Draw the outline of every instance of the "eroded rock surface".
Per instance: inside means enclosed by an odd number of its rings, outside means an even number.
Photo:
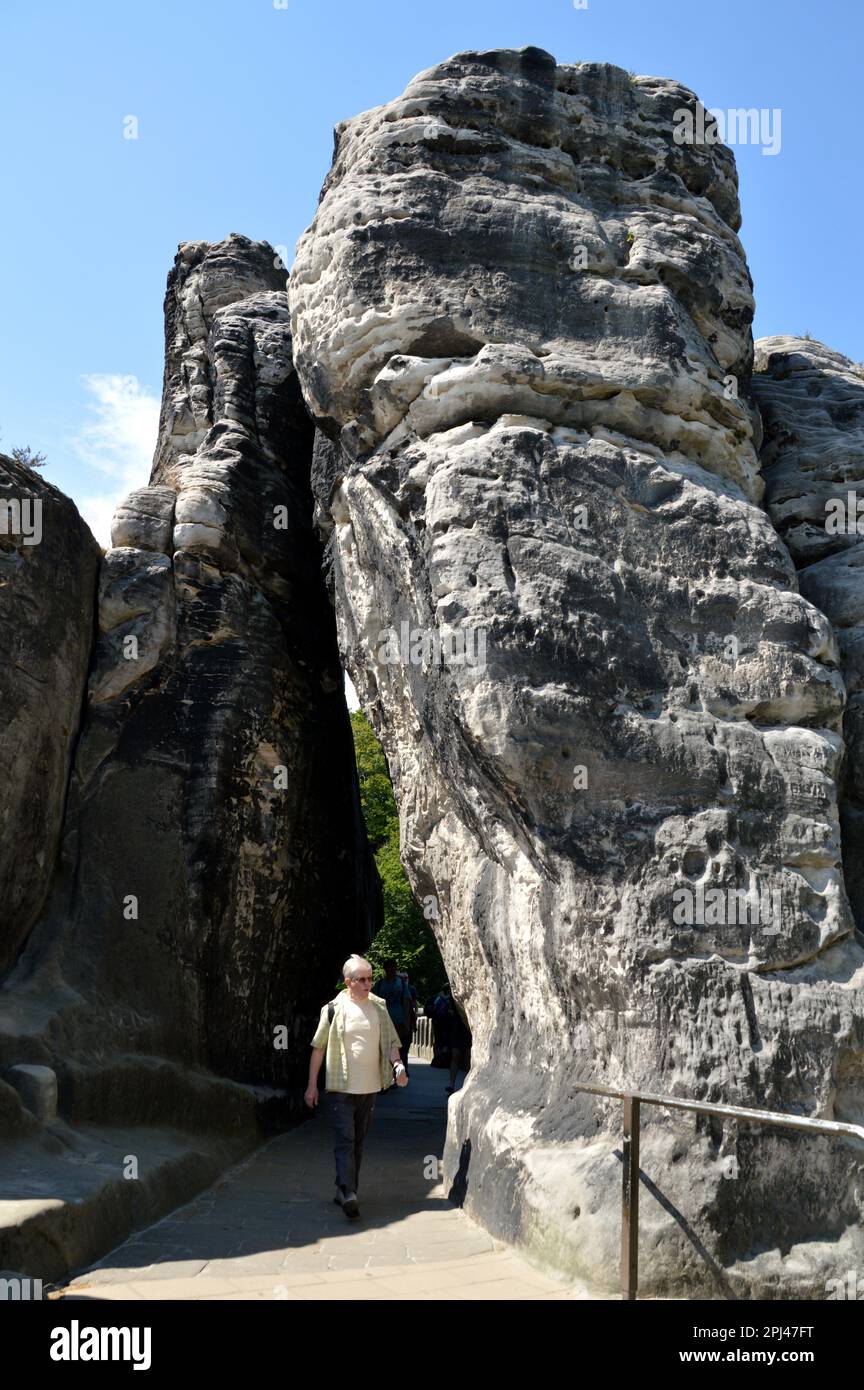
[[[759,420],[750,403],[752,289],[741,245],[734,164],[728,149],[674,143],[675,113],[697,101],[684,87],[597,64],[561,65],[539,50],[462,54],[418,76],[399,99],[338,126],[334,160],[313,225],[300,242],[290,287],[296,363],[307,401],[331,442],[316,450],[316,490],[330,544],[340,634],[354,682],[386,750],[401,812],[405,863],[418,896],[435,898],[444,962],[474,1030],[473,1072],[452,1104],[445,1172],[483,1224],[562,1268],[608,1280],[618,1263],[620,1106],[576,1091],[576,1079],[860,1122],[864,1108],[864,954],[855,942],[841,871],[836,788],[844,694],[832,626],[798,591],[793,563],[760,504]],[[845,1144],[645,1110],[642,1165],[659,1200],[642,1197],[643,1286],[660,1292],[824,1293],[826,1275],[861,1257],[861,1158]],[[724,920],[691,921],[710,890],[726,901]],[[743,924],[728,896],[741,889],[752,899]],[[452,643],[436,661],[432,638]]]
[[[369,940],[380,910],[378,884],[363,830],[334,620],[321,575],[321,550],[312,528],[310,469],[313,432],[292,367],[285,275],[271,246],[234,235],[220,244],[185,243],[178,254],[166,295],[166,370],[159,440],[150,487],[135,490],[119,508],[100,574],[97,642],[84,725],[70,793],[62,871],[46,918],[12,982],[7,1015],[19,1020],[16,1061],[62,1062],[61,1099],[134,1120],[135,1106],[118,1074],[127,1063],[149,1097],[150,1085],[134,1055],[169,1058],[239,1080],[297,1087],[308,1064],[308,1040],[337,962]],[[28,1057],[21,1057],[20,1034],[32,1033]],[[109,1057],[114,1079],[100,1064]]]
[[[48,892],[58,849],[71,759],[77,733],[93,637],[96,578],[99,550],[73,503],[35,471],[4,455],[0,459],[0,770],[0,979],[12,965],[38,916]]]
[[[796,564],[801,592],[830,618],[838,643],[848,699],[844,719],[846,754],[841,803],[841,816],[846,884],[858,926],[864,931],[864,369],[837,352],[809,338],[769,337],[757,341],[753,388],[765,424],[762,455],[767,507]]]

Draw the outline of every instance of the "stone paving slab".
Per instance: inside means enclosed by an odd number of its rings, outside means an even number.
[[[379,1095],[366,1146],[359,1188],[361,1218],[350,1222],[334,1202],[332,1140],[325,1108],[306,1124],[265,1144],[193,1201],[136,1235],[85,1271],[48,1293],[48,1297],[149,1300],[256,1301],[523,1300],[609,1298],[537,1270],[503,1242],[494,1239],[448,1200],[441,1181],[426,1178],[430,1157],[441,1156],[446,1125],[446,1075],[412,1059],[410,1086]]]

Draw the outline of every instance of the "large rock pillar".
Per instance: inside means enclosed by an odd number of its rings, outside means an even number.
[[[20,1041],[2,1036],[4,1020],[30,1034],[28,1061],[89,1067],[107,1057],[116,1093],[99,1101],[103,1115],[134,1112],[135,1054],[154,1054],[238,1080],[301,1088],[308,1065],[308,1040],[344,957],[368,942],[380,916],[380,889],[365,835],[333,615],[321,571],[321,546],[314,533],[310,475],[314,432],[293,371],[285,274],[272,247],[233,235],[220,244],[185,243],[178,253],[166,295],[166,368],[159,438],[150,486],[135,490],[118,510],[100,574],[97,642],[69,800],[62,863],[49,909],[11,983],[6,1014],[0,1011],[0,1054],[20,1059]]]
[[[842,877],[836,791],[844,692],[831,625],[797,590],[794,565],[761,506],[758,414],[750,404],[752,289],[740,241],[735,164],[724,146],[677,142],[697,99],[680,85],[597,64],[559,65],[545,52],[528,50],[462,54],[417,76],[400,98],[337,127],[335,157],[313,225],[301,240],[290,286],[295,362],[306,399],[331,444],[316,472],[320,506],[328,510],[341,637],[354,683],[387,753],[400,810],[405,864],[418,895],[435,903],[441,952],[474,1031],[474,1070],[452,1105],[444,1170],[469,1209],[491,1229],[563,1269],[614,1287],[618,1261],[621,1106],[579,1092],[576,1079],[861,1122],[864,955],[855,941]],[[642,1285],[655,1293],[824,1294],[826,1277],[861,1256],[861,1156],[846,1144],[648,1110],[643,1115]]]

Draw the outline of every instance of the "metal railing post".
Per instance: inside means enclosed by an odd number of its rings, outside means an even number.
[[[574,1082],[575,1089],[591,1094],[621,1099],[623,1103],[623,1145],[621,1260],[620,1279],[623,1299],[636,1300],[638,1283],[638,1216],[640,1153],[640,1109],[642,1104],[760,1124],[827,1137],[842,1138],[864,1145],[864,1126],[844,1121],[818,1119],[778,1112],[712,1102],[705,1102],[641,1091],[630,1091],[580,1079]]]
[[[621,1280],[622,1300],[635,1300],[637,1296],[638,1280],[639,1173],[640,1169],[640,1100],[634,1095],[624,1095],[623,1100],[623,1146],[621,1249]]]

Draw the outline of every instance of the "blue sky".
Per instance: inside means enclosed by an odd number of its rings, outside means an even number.
[[[128,488],[148,481],[162,368],[162,301],[167,273],[180,240],[220,239],[233,230],[292,248],[312,216],[330,159],[335,122],[397,96],[415,73],[461,49],[538,44],[564,62],[609,61],[636,72],[678,78],[712,107],[780,108],[783,123],[780,153],[766,157],[759,146],[737,146],[744,224],[741,233],[757,288],[756,334],[808,332],[857,360],[864,358],[864,332],[857,242],[864,224],[859,119],[864,9],[854,0],[738,0],[699,6],[674,0],[592,0],[581,10],[570,0],[465,0],[348,2],[340,0],[202,0],[67,0],[5,0],[0,27],[0,176],[5,214],[0,220],[3,334],[0,350],[0,449],[27,443],[49,455],[45,475],[74,498],[104,544],[113,504]],[[123,139],[124,117],[138,117],[138,140]]]

